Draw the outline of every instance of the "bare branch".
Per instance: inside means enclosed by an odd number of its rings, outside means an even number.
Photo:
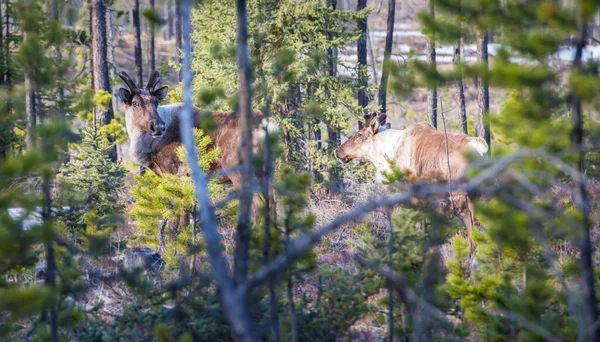
[[[454,323],[449,320],[443,312],[433,305],[427,302],[417,295],[409,286],[404,277],[388,266],[383,265],[375,262],[369,261],[355,254],[354,260],[360,264],[381,274],[393,284],[400,295],[407,303],[415,307],[420,307],[424,312],[447,326],[454,327]]]
[[[268,264],[262,267],[251,276],[246,284],[249,289],[261,283],[271,276],[284,270],[295,260],[303,254],[313,245],[319,242],[324,235],[346,223],[363,217],[370,212],[381,207],[391,207],[402,204],[406,204],[413,198],[420,198],[437,194],[442,194],[452,191],[462,191],[469,192],[477,190],[480,185],[484,182],[492,179],[501,172],[522,155],[522,153],[517,152],[502,159],[483,171],[471,180],[465,183],[435,184],[416,184],[409,186],[406,191],[375,199],[358,207],[354,210],[339,216],[329,223],[315,230],[309,234],[302,234],[292,242],[288,252],[280,255],[275,258]]]

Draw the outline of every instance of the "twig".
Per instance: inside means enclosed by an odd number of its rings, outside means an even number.
[[[440,109],[443,123],[445,142],[445,151],[447,160],[448,178],[448,182],[450,183],[452,182],[451,173],[451,169],[449,159],[449,150],[448,137],[447,132],[446,123],[443,106],[441,96],[439,97],[440,105]],[[453,198],[452,191],[449,192],[450,196],[450,200],[452,205],[453,213],[456,213],[456,207]]]

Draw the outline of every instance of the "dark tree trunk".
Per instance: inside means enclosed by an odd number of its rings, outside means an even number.
[[[461,60],[462,39],[460,39],[455,50],[455,56],[454,60],[456,65],[459,69],[460,77],[459,81],[457,83],[459,94],[459,125],[463,134],[468,134],[467,118],[466,111],[465,91],[464,86],[463,76],[462,69]]]
[[[253,116],[251,100],[251,70],[248,41],[248,20],[246,0],[237,0],[237,51],[239,82],[240,86],[239,97],[239,122],[241,141],[239,156],[240,164],[246,168],[241,174],[242,179],[240,192],[238,221],[236,231],[234,261],[234,282],[239,285],[246,282],[248,275],[248,268],[252,204],[253,192],[251,185],[253,176],[253,149],[252,142]],[[239,297],[239,305],[247,307],[247,293]]]
[[[491,155],[490,127],[489,118],[489,87],[485,79],[480,78],[478,89],[479,112],[476,129],[477,129],[477,136],[484,138],[489,147],[488,155]],[[485,65],[486,71],[488,66],[488,35],[485,31],[480,38],[478,43],[477,52],[479,61]]]
[[[149,69],[148,69],[150,72],[156,69],[155,56],[155,24],[151,22],[150,22],[148,26],[149,31],[148,46]],[[150,9],[155,10],[155,0],[149,0]]]
[[[5,59],[4,62],[4,75],[3,73],[4,84],[9,85],[11,84],[10,56],[10,10],[9,12],[10,4],[10,0],[4,0],[5,8],[5,32],[4,37],[5,41],[3,46]]]
[[[437,128],[437,87],[433,86],[435,87],[430,88],[428,94],[428,120],[431,125],[435,128]],[[436,60],[435,39],[435,35],[433,34],[427,45],[427,60],[431,67],[436,68]],[[434,4],[433,0],[429,0],[429,11],[431,16],[435,19],[435,11]]]
[[[91,87],[92,89],[96,89],[95,84],[95,78],[94,74],[95,66],[94,68],[93,47],[93,42],[94,38],[93,36],[94,34],[92,26],[93,24],[94,11],[94,7],[92,5],[92,1],[94,0],[88,0],[89,11],[89,32],[90,60],[90,69],[91,83]]]
[[[94,91],[97,92],[103,90],[111,93],[109,78],[107,58],[106,17],[107,13],[104,0],[91,0],[92,8],[92,34],[93,38],[92,43],[92,57],[94,69],[93,71],[94,81]],[[110,123],[113,118],[112,104],[109,103],[105,108],[98,106],[95,110],[95,122],[99,125],[105,125]],[[116,148],[113,146],[111,153],[111,159],[116,162]]]
[[[381,109],[382,114],[387,112],[387,86],[389,75],[393,40],[394,25],[395,19],[395,10],[396,0],[389,0],[388,7],[387,29],[386,36],[384,55],[384,60],[382,70],[381,81],[379,87],[378,100],[378,104]]]
[[[46,274],[45,283],[52,291],[56,291],[56,264],[53,241],[48,241],[45,243],[46,255]],[[43,186],[45,204],[42,213],[42,218],[44,222],[48,222],[51,218],[51,206],[52,208],[51,197],[50,180],[45,178]],[[50,318],[49,322],[50,328],[50,341],[55,342],[59,342],[58,333],[58,317],[57,306],[53,303],[50,309]]]
[[[367,114],[365,111],[369,101],[366,92],[368,85],[367,60],[367,17],[358,21],[358,27],[361,35],[357,42],[358,72],[358,103],[361,108],[363,108],[363,115]],[[357,11],[360,11],[366,8],[367,0],[358,0],[357,7]],[[359,120],[359,129],[362,128],[362,120]]]
[[[575,206],[582,214],[582,229],[580,235],[579,241],[581,269],[580,281],[583,298],[584,316],[586,326],[590,327],[596,324],[598,317],[597,305],[594,284],[593,249],[590,234],[590,221],[589,217],[591,211],[585,184],[584,169],[585,152],[583,150],[583,124],[581,99],[579,98],[577,89],[572,89],[571,94],[572,101],[571,106],[571,116],[572,122],[571,143],[572,147],[577,151],[579,176],[573,179],[573,197]],[[582,25],[581,30],[576,46],[576,54],[573,63],[573,72],[582,72],[582,53],[586,43],[586,25]],[[600,341],[600,330],[597,328],[590,333],[590,340],[595,341]]]
[[[181,15],[181,0],[174,0],[175,2],[175,19],[174,23],[175,27],[176,44],[177,50],[181,50],[182,46]]]
[[[141,86],[143,83],[143,68],[142,59],[141,36],[141,27],[139,9],[140,11],[139,0],[134,0],[134,5],[132,13],[133,17],[133,24],[135,33],[134,40],[134,53],[136,70],[137,84]]]

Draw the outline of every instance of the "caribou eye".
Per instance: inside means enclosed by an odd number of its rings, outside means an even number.
[[[357,133],[357,137],[359,138],[363,138],[363,135],[361,133]]]
[[[140,107],[140,103],[136,101],[131,103],[133,104],[132,105],[135,107]]]

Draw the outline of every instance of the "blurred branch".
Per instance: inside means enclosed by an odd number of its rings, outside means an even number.
[[[449,320],[443,312],[433,305],[420,298],[408,285],[408,283],[404,277],[388,266],[367,260],[355,254],[354,260],[360,264],[379,273],[392,283],[402,298],[409,304],[415,307],[421,307],[422,311],[439,321],[445,325],[452,327],[454,327],[454,323]]]
[[[500,173],[516,160],[524,154],[520,152],[516,152],[505,157],[484,170],[471,180],[464,183],[436,184],[415,184],[408,187],[405,191],[369,201],[369,202],[359,206],[354,210],[339,216],[329,223],[321,227],[316,229],[311,234],[302,234],[292,242],[290,247],[287,252],[276,257],[268,264],[262,267],[251,276],[246,284],[249,289],[263,282],[271,276],[284,270],[295,260],[302,255],[310,248],[321,240],[322,237],[331,231],[353,220],[360,219],[370,212],[380,207],[391,207],[402,204],[406,204],[413,198],[420,198],[437,194],[443,194],[452,191],[460,191],[469,192],[477,190],[483,182],[494,179]]]

